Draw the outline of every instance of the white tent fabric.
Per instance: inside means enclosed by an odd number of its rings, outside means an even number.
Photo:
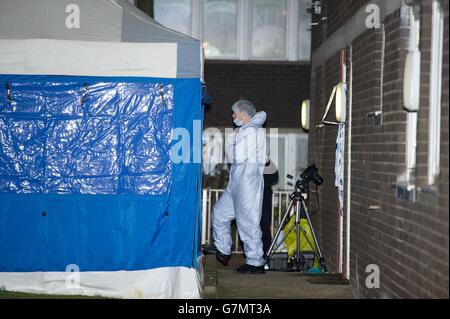
[[[0,74],[34,74],[101,75],[142,76],[181,78],[201,77],[202,54],[200,41],[181,34],[162,26],[124,0],[1,0],[0,7]],[[50,45],[57,54],[53,56],[46,56]],[[33,39],[33,41],[19,42],[11,42],[11,40]],[[106,60],[96,66],[98,56]],[[67,63],[61,64],[61,58],[67,59]]]
[[[28,39],[26,40],[0,40],[0,50],[1,54],[0,73],[5,74],[30,74],[94,76],[135,76],[169,78],[177,78],[177,44],[173,43],[123,43],[91,42],[88,47],[83,41],[77,41],[42,39]],[[149,61],[161,61],[158,63],[149,63]]]
[[[99,296],[114,298],[147,299],[161,299],[165,298],[176,299],[197,299],[201,297],[202,285],[202,271],[180,267],[166,267],[157,269],[134,271],[125,271],[107,272],[103,271],[93,272],[80,272],[76,273],[66,272],[0,272],[0,281],[2,288],[14,287],[14,291],[43,294],[70,295]]]

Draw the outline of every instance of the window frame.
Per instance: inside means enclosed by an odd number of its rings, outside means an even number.
[[[428,173],[427,180],[429,185],[435,185],[438,179],[440,168],[441,121],[442,72],[443,56],[444,26],[444,14],[441,2],[437,0],[432,0],[431,42],[430,55],[430,72],[429,95],[429,106],[428,133],[429,137],[428,150]]]
[[[210,60],[252,61],[281,61],[306,62],[310,62],[310,55],[305,59],[300,59],[300,29],[299,12],[300,6],[299,1],[304,1],[306,5],[310,4],[305,0],[279,0],[285,1],[288,14],[286,23],[285,44],[285,53],[283,57],[252,57],[252,26],[253,0],[237,0],[237,21],[236,56],[227,55],[210,57],[206,56],[205,59]],[[192,0],[191,21],[192,23],[190,36],[204,41],[204,0]]]

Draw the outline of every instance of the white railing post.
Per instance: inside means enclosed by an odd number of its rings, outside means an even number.
[[[202,237],[201,241],[202,245],[208,244],[207,243],[207,229],[208,219],[207,203],[209,195],[208,189],[203,189],[202,200]],[[209,239],[209,233],[208,235],[208,241]]]

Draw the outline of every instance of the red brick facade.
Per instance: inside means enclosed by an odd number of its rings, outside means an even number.
[[[241,97],[251,100],[257,108],[265,110],[268,114],[267,127],[286,128],[300,128],[300,107],[302,100],[309,98],[310,72],[310,64],[289,62],[281,62],[229,61],[221,61],[207,60],[205,64],[205,79],[209,92],[213,99],[213,104],[205,113],[205,127],[230,127],[232,123],[230,106]]]
[[[420,107],[418,114],[416,167],[415,178],[416,198],[414,202],[397,198],[393,186],[405,169],[406,120],[407,114],[403,107],[403,76],[405,60],[408,47],[409,25],[407,6],[403,6],[384,18],[385,38],[384,67],[381,71],[382,44],[382,29],[368,29],[352,40],[353,88],[351,186],[350,279],[355,296],[363,298],[448,297],[449,280],[448,253],[449,242],[448,133],[448,1],[442,1],[445,13],[444,53],[443,59],[440,175],[437,185],[429,187],[426,182],[428,154],[429,71],[430,67],[431,26],[431,0],[425,0],[420,4],[421,32],[420,48],[422,56],[421,70]],[[334,182],[335,145],[337,132],[336,126],[315,127],[320,121],[333,86],[339,82],[338,71],[339,60],[338,51],[326,60],[314,60],[311,81],[311,100],[310,161],[316,163],[326,182],[320,187],[321,210],[314,218],[320,240],[331,271],[338,271],[339,236],[338,231],[338,197]],[[313,28],[313,40],[317,49],[325,38],[332,39],[337,28],[343,25],[365,1],[348,1],[356,4],[353,8],[336,8],[337,1],[323,1],[329,13],[335,7],[326,21]],[[380,289],[370,289],[366,287],[366,265],[375,264],[380,267]],[[382,110],[381,125],[375,125],[371,113]],[[349,67],[349,46],[343,43]],[[347,82],[350,71],[347,67]],[[347,153],[345,159],[347,175]]]

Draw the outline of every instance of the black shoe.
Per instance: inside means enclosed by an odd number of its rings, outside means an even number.
[[[246,264],[244,265],[239,267],[234,271],[241,274],[265,274],[264,264],[263,266],[254,266]]]
[[[231,256],[232,255],[226,255],[219,251],[216,247],[210,246],[207,246],[203,247],[203,253],[206,255],[211,254],[215,254],[216,256],[216,260],[223,265],[226,266],[228,265],[228,262]]]

